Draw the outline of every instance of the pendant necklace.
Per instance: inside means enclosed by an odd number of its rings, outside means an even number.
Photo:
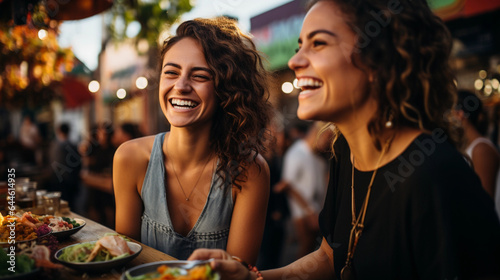
[[[362,204],[359,215],[356,217],[355,209],[354,186],[354,156],[352,156],[352,170],[351,193],[351,203],[352,227],[350,235],[348,250],[345,266],[341,269],[341,280],[349,280],[356,279],[354,268],[352,265],[352,261],[355,250],[364,227],[364,223],[366,212],[367,207],[371,192],[371,188],[373,184],[375,177],[380,166],[380,163],[388,148],[393,138],[392,136],[385,144],[372,175],[363,204]]]
[[[171,159],[173,159],[169,156],[168,151],[169,150],[166,150],[166,154],[169,159],[170,164],[174,172],[174,174],[178,183],[181,188],[181,189],[186,201],[189,201],[197,185],[200,180],[203,173],[207,165],[211,158],[211,156],[209,156],[198,178],[191,191],[188,196],[187,196],[181,183],[179,179],[173,163]]]

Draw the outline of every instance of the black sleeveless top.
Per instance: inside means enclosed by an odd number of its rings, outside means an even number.
[[[353,265],[359,279],[467,279],[490,276],[500,280],[500,221],[495,211],[493,201],[482,188],[479,179],[461,155],[447,140],[443,131],[436,131],[432,135],[422,134],[414,140],[400,156],[391,162],[379,168],[373,185],[365,219],[365,227],[354,254]],[[319,218],[321,232],[334,252],[334,264],[336,276],[340,279],[340,272],[346,261],[351,225],[351,172],[350,150],[344,137],[340,137],[335,145],[336,158],[331,161],[330,181],[324,207]],[[360,211],[372,173],[355,170],[354,182],[356,214]]]

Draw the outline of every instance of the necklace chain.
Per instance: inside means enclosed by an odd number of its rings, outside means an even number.
[[[375,177],[380,166],[381,161],[391,143],[394,136],[386,142],[376,165],[376,169],[374,170],[370,181],[368,187],[366,195],[360,210],[359,214],[356,218],[355,207],[354,182],[354,154],[352,157],[351,199],[352,221],[352,230],[351,228],[349,243],[347,256],[345,265],[341,271],[341,280],[351,279],[355,278],[354,272],[351,267],[351,262],[357,245],[362,232],[364,228],[364,223],[367,207],[371,192],[371,188],[373,184]]]
[[[170,157],[168,153],[168,148],[166,151],[167,156],[169,159],[170,164],[174,172],[174,174],[179,185],[180,186],[186,201],[189,201],[191,197],[192,194],[197,186],[198,182],[199,182],[204,171],[207,165],[211,158],[211,156],[209,156],[199,176],[190,193],[189,192],[189,196],[187,196],[181,183],[178,176],[174,166],[172,158]]]

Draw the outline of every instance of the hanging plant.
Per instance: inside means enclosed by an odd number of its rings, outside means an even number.
[[[50,19],[46,13],[44,4],[40,3],[35,6],[33,10],[28,12],[25,25],[4,24],[0,28],[0,103],[5,105],[22,106],[29,102],[48,103],[51,98],[49,93],[51,82],[62,80],[64,72],[72,71],[74,56],[71,49],[59,47],[57,40],[58,22]]]
[[[120,41],[129,38],[134,38],[138,43],[141,39],[145,39],[151,45],[157,44],[158,38],[161,32],[167,29],[184,13],[192,10],[192,0],[163,0],[159,1],[129,0],[115,0],[112,10],[112,18],[109,26],[109,30],[113,40]],[[130,27],[138,29],[138,32],[128,32],[132,34],[127,34],[127,31],[130,31]]]

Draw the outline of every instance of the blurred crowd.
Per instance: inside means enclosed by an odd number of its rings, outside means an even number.
[[[142,136],[142,134],[137,124],[127,122],[118,124],[113,124],[107,122],[95,125],[85,136],[81,135],[79,141],[71,141],[69,136],[72,128],[70,123],[62,122],[55,124],[53,129],[49,129],[42,125],[37,123],[32,112],[24,112],[22,118],[22,122],[16,138],[11,129],[8,114],[3,115],[0,130],[0,153],[1,181],[7,181],[7,169],[14,169],[16,178],[27,178],[31,181],[37,182],[37,190],[45,190],[49,192],[61,192],[61,199],[67,202],[70,210],[114,229],[114,201],[112,181],[112,168],[114,152],[123,142]]]

